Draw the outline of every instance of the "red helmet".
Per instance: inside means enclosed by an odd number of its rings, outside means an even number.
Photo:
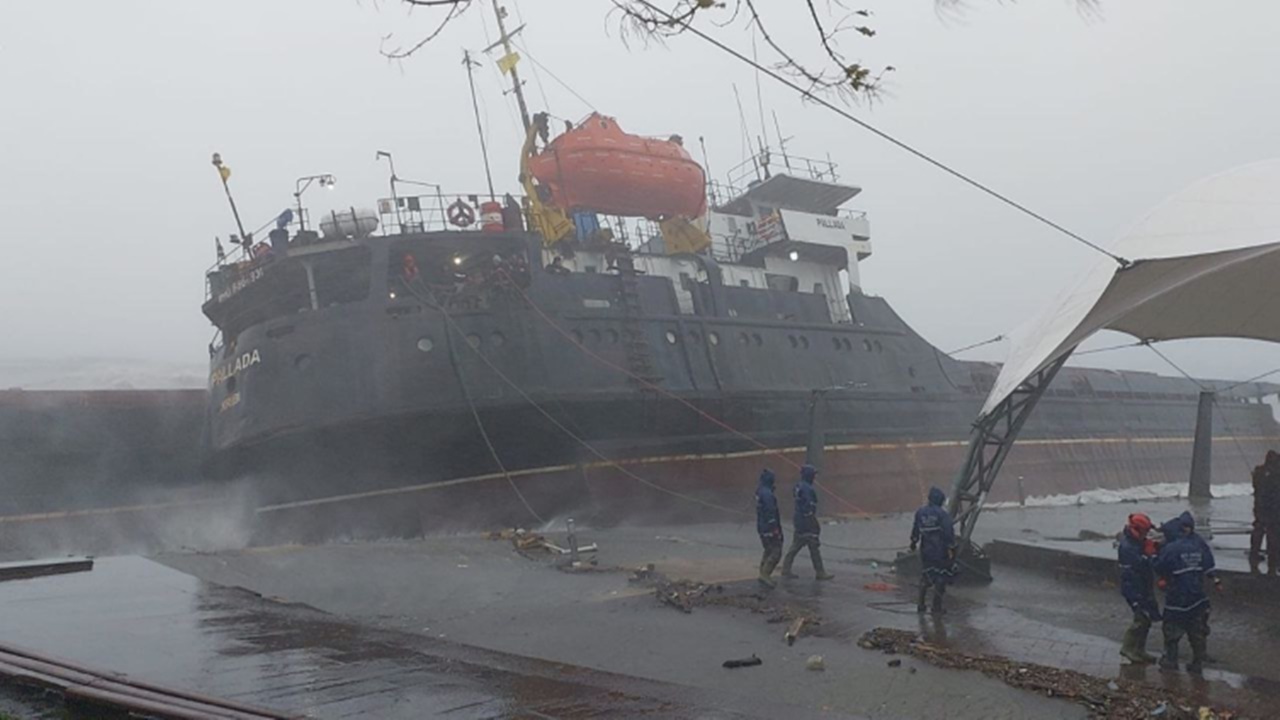
[[[1145,513],[1133,513],[1128,516],[1128,522],[1127,526],[1131,531],[1134,536],[1140,538],[1145,536],[1154,526],[1152,520]]]

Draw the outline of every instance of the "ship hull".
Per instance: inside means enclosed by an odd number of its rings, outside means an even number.
[[[632,523],[748,522],[753,518],[755,479],[762,467],[772,467],[782,477],[780,499],[785,517],[791,513],[790,488],[807,451],[801,445],[727,452],[653,455],[614,460],[594,460],[481,473],[447,479],[372,487],[264,505],[259,513],[259,541],[307,540],[340,535],[391,535],[560,524],[570,516],[582,524],[601,526]],[[1193,440],[1189,434],[1180,437],[1031,439],[1016,444],[988,501],[1009,503],[1099,489],[1119,490],[1162,483],[1187,484]],[[820,479],[820,513],[825,516],[855,518],[873,514],[909,511],[919,506],[932,484],[947,489],[968,445],[960,439],[949,441],[841,443],[826,446]],[[1280,440],[1269,436],[1218,436],[1211,470],[1215,483],[1247,483],[1250,464]]]

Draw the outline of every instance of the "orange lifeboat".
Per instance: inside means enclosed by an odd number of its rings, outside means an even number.
[[[564,210],[588,210],[610,215],[648,217],[700,217],[706,210],[705,173],[677,140],[659,140],[628,134],[621,129],[613,118],[594,113],[582,123],[557,137],[540,153],[528,161],[534,178],[550,192],[553,203]]]

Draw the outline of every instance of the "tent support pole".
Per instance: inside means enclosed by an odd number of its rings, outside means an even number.
[[[966,571],[990,580],[990,563],[981,550],[972,543],[971,536],[986,499],[1011,448],[1031,412],[1071,353],[1070,349],[1027,380],[991,411],[976,421],[965,461],[955,478],[948,509],[958,525],[959,562]]]

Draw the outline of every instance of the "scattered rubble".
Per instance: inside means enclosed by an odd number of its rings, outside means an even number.
[[[745,667],[749,667],[762,665],[762,660],[753,653],[750,658],[725,660],[722,667],[731,669]]]
[[[784,640],[788,646],[792,646],[800,635],[804,627],[809,620],[808,616],[801,616],[794,620],[784,635]]]
[[[972,654],[927,643],[910,631],[886,628],[875,628],[862,636],[857,643],[865,649],[908,654],[940,667],[952,669],[975,670],[999,679],[1011,686],[1075,702],[1087,708],[1091,718],[1110,720],[1145,720],[1155,716],[1172,720],[1240,720],[1240,716],[1229,711],[1207,708],[1176,693],[1130,680],[1109,680],[1070,670],[1031,663],[1025,663],[998,656]]]
[[[810,655],[806,662],[806,669],[812,671],[821,671],[825,670],[825,664],[823,655]]]
[[[511,528],[498,531],[490,532],[485,537],[490,540],[509,540],[515,549],[522,554],[539,550],[562,555],[570,555],[574,552],[572,548],[564,548],[552,542],[542,535],[530,532],[522,528]],[[597,552],[599,548],[596,542],[576,548],[578,553],[590,553]]]

